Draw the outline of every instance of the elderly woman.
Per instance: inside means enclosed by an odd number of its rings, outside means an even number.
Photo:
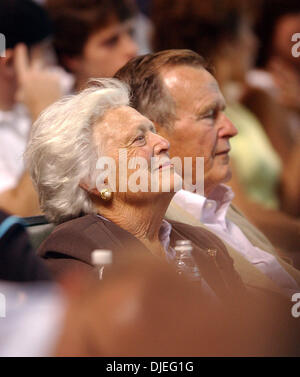
[[[96,249],[111,249],[115,260],[121,254],[132,250],[172,260],[174,256],[174,246],[177,240],[188,239],[192,241],[196,260],[205,283],[219,296],[223,298],[231,296],[239,297],[246,290],[225,247],[217,237],[203,229],[175,222],[168,223],[164,219],[165,212],[176,190],[181,187],[181,179],[175,172],[168,155],[169,144],[167,140],[155,133],[154,125],[149,120],[129,106],[128,89],[116,79],[100,79],[79,94],[64,99],[48,108],[34,124],[26,155],[27,163],[39,195],[41,207],[49,220],[59,225],[43,243],[39,250],[39,255],[46,261],[53,272],[57,275],[70,268],[87,269],[94,273],[90,253]]]

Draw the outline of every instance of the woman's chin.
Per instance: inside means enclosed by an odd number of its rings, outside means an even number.
[[[165,180],[162,174],[162,178],[160,182],[160,192],[163,192],[168,193],[166,192],[172,193],[176,192],[182,189],[182,178],[176,173],[174,169],[173,168],[170,172],[170,176],[166,179]]]

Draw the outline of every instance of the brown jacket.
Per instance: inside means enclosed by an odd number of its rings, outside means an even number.
[[[107,249],[112,250],[115,261],[121,253],[133,251],[144,253],[151,253],[137,238],[112,222],[103,219],[93,214],[91,214],[64,223],[56,227],[49,237],[43,242],[37,253],[45,260],[49,267],[56,276],[71,268],[82,269],[89,270],[94,273],[93,267],[91,264],[91,252],[97,249]],[[208,284],[220,298],[235,297],[236,301],[239,297],[244,294],[246,289],[240,277],[234,268],[232,259],[223,243],[217,237],[207,230],[178,222],[170,221],[172,225],[171,240],[170,240],[172,247],[178,239],[188,239],[192,241],[197,258],[201,274]],[[216,256],[210,255],[209,248],[217,251]]]

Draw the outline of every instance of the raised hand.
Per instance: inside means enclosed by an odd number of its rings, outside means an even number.
[[[33,122],[43,110],[62,96],[62,91],[60,83],[60,78],[58,74],[46,68],[44,63],[43,58],[40,54],[36,54],[30,58],[27,47],[23,44],[16,45],[14,52],[14,64],[17,77],[18,91],[17,89],[16,100],[25,104],[30,112]]]
[[[279,99],[280,103],[288,108],[294,109],[300,111],[300,76],[298,72],[294,70],[282,60],[278,58],[273,58],[269,65],[272,75],[275,81],[276,85],[280,90],[279,95]]]

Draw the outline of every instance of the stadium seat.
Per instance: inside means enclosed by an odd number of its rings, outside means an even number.
[[[47,238],[54,228],[56,226],[53,224],[48,222],[45,216],[36,216],[32,217],[27,217],[23,218],[23,219],[26,224],[27,231],[32,245],[35,250],[37,250],[40,245],[43,241],[43,240]]]

